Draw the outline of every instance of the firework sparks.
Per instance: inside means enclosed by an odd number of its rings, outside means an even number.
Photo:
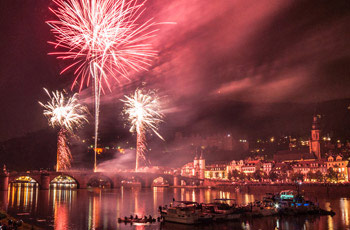
[[[134,170],[138,171],[140,158],[147,162],[148,162],[145,155],[146,147],[146,131],[153,131],[160,139],[164,140],[162,136],[158,132],[158,127],[159,123],[163,121],[164,116],[161,112],[158,98],[153,92],[149,92],[145,94],[140,90],[138,88],[133,95],[124,97],[126,98],[121,101],[125,103],[124,113],[128,116],[128,118],[131,124],[130,132],[136,132],[137,134],[136,166]]]
[[[46,21],[51,27],[57,42],[51,42],[55,47],[64,50],[51,53],[58,56],[59,59],[72,60],[72,63],[61,71],[62,73],[70,69],[74,69],[75,78],[72,85],[72,89],[77,85],[80,91],[84,85],[89,86],[90,81],[93,81],[93,89],[95,101],[95,149],[97,149],[100,97],[101,94],[104,90],[103,86],[106,86],[111,91],[111,85],[109,79],[115,79],[119,84],[122,77],[128,79],[129,71],[135,71],[146,70],[146,67],[150,65],[152,59],[156,54],[151,45],[146,41],[155,35],[156,30],[151,29],[156,23],[151,19],[139,24],[137,22],[144,11],[143,7],[144,2],[138,4],[136,0],[53,0],[58,9],[50,9],[56,16],[59,19],[55,21]],[[95,172],[96,170],[96,151],[95,153]]]
[[[77,94],[74,94],[71,98],[66,98],[63,92],[55,91],[57,92],[52,92],[52,96],[48,91],[49,90],[44,89],[50,99],[46,104],[39,102],[40,105],[44,107],[44,115],[48,118],[50,126],[55,127],[59,127],[60,129],[58,136],[57,153],[57,164],[56,171],[69,168],[71,165],[72,156],[69,148],[67,143],[66,132],[73,133],[74,128],[80,127],[87,120],[85,114],[87,112],[87,108],[78,103]]]
[[[57,147],[57,163],[56,170],[58,171],[68,169],[71,167],[72,155],[68,145],[67,142],[66,132],[68,132],[65,129],[61,128],[58,134]]]

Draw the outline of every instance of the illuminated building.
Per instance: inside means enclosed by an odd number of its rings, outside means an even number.
[[[286,178],[286,179],[292,174],[293,170],[289,164],[285,163],[276,163],[272,169],[271,172],[273,172],[277,174],[280,178]]]
[[[195,177],[199,178],[204,179],[205,175],[205,169],[206,167],[205,160],[202,154],[201,155],[199,159],[196,155],[193,162],[190,162],[184,165],[181,169],[181,174],[182,176]]]
[[[313,173],[317,173],[315,172],[320,171],[323,175],[327,174],[327,164],[322,160],[318,160],[320,161],[302,161],[296,162],[290,166],[292,167],[294,173],[300,173],[304,175],[305,177],[309,172]]]
[[[227,173],[230,173],[228,172],[232,173],[232,171],[236,171],[235,170],[240,172],[241,170],[241,168],[244,164],[243,160],[236,161],[234,160],[230,162],[227,165]]]
[[[190,162],[186,164],[181,168],[181,176],[186,176],[190,177],[195,175],[193,173],[194,171],[194,162]]]
[[[227,167],[226,164],[222,163],[223,164],[214,164],[207,166],[206,167],[205,174],[205,178],[208,179],[228,179]]]
[[[262,163],[262,170],[266,175],[270,175],[268,174],[271,172],[273,165],[273,163],[271,162],[266,161]]]
[[[327,163],[327,169],[328,169],[332,168],[334,171],[338,173],[338,175],[339,181],[343,181],[341,182],[347,181],[349,180],[348,171],[348,165],[349,161],[345,160],[342,159],[342,156],[339,155],[335,157],[331,156],[330,155],[327,159],[326,165]]]
[[[241,168],[241,172],[242,172],[246,174],[250,174],[254,173],[261,168],[262,164],[261,161],[257,160],[253,161],[249,161],[244,164]]]

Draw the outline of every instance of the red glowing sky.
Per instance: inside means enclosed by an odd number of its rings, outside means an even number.
[[[254,103],[297,102],[315,102],[350,97],[349,82],[350,49],[349,42],[350,2],[346,0],[333,1],[255,0],[210,1],[206,0],[148,0],[146,16],[154,16],[157,22],[176,22],[176,25],[161,25],[158,37],[153,41],[160,54],[149,72],[140,74],[147,87],[159,89],[162,95],[168,95],[169,104],[167,110],[187,113],[183,120],[190,120],[196,113],[201,104],[213,101],[234,101]],[[48,10],[49,0],[1,0],[0,5],[0,46],[1,50],[0,61],[0,102],[2,106],[0,139],[5,139],[45,127],[46,122],[36,101],[46,98],[41,88],[46,87],[50,89],[68,88],[72,78],[71,73],[57,77],[64,64],[47,55],[51,48],[46,42],[52,38],[45,21],[53,17]],[[125,92],[143,84],[137,82],[128,87],[118,88],[103,98],[105,103],[116,100]],[[88,97],[90,91],[86,90],[82,94]]]

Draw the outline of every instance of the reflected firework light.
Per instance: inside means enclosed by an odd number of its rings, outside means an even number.
[[[73,82],[72,87],[78,86],[80,92],[84,85],[89,86],[90,82],[93,82],[93,88],[95,112],[95,143],[94,150],[97,146],[99,121],[99,112],[101,91],[104,92],[104,86],[111,90],[110,78],[120,83],[122,78],[128,79],[129,72],[134,71],[146,70],[157,53],[147,41],[151,37],[155,36],[156,29],[151,28],[156,24],[152,18],[143,23],[136,23],[144,11],[143,6],[145,2],[139,3],[135,0],[126,1],[124,0],[54,0],[57,9],[49,9],[54,13],[58,20],[48,21],[47,22],[56,38],[56,42],[49,42],[61,51],[53,52],[49,54],[57,55],[58,59],[69,60],[73,62],[62,70],[61,74],[70,69],[74,70],[75,78]],[[96,172],[96,150],[95,153],[95,160],[94,169]]]
[[[164,116],[161,110],[158,98],[154,91],[144,92],[138,88],[133,95],[129,96],[125,96],[121,101],[125,103],[124,114],[128,116],[128,119],[131,125],[130,132],[137,133],[137,139],[136,162],[135,171],[138,171],[139,167],[140,159],[143,159],[146,163],[150,163],[148,159],[146,159],[145,153],[147,144],[146,141],[146,132],[151,131],[157,135],[160,139],[164,140],[162,136],[158,132],[158,127],[159,123],[163,122],[163,118]]]
[[[74,129],[82,126],[83,123],[87,121],[85,114],[88,112],[86,107],[82,105],[78,102],[77,94],[75,93],[72,97],[66,98],[64,92],[55,91],[50,94],[48,90],[44,89],[50,99],[46,104],[39,102],[40,105],[44,107],[44,115],[48,118],[50,126],[55,127],[61,127],[58,135],[57,150],[57,162],[56,171],[70,168],[71,164],[72,156],[69,148],[67,143],[66,132],[73,133]]]

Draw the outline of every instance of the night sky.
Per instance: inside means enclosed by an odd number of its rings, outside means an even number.
[[[172,132],[178,128],[189,125],[214,127],[234,119],[236,113],[245,114],[240,119],[249,124],[257,105],[269,104],[260,112],[261,116],[274,110],[272,105],[278,103],[296,103],[300,104],[317,103],[350,97],[350,32],[350,1],[334,0],[326,1],[310,0],[306,1],[286,0],[234,0],[230,1],[220,0],[215,1],[203,0],[149,0],[146,4],[147,8],[145,16],[152,17],[159,22],[176,22],[176,25],[161,25],[158,34],[153,43],[159,54],[149,71],[136,74],[131,79],[140,79],[121,85],[115,85],[113,92],[108,92],[102,99],[102,104],[110,109],[100,113],[105,122],[115,121],[121,123],[118,109],[113,113],[110,108],[114,105],[118,108],[118,102],[122,95],[138,87],[156,88],[165,99],[164,111],[171,121],[167,121],[170,125],[163,124],[164,132]],[[58,76],[65,64],[46,54],[54,49],[46,42],[53,39],[48,25],[44,21],[54,18],[48,9],[50,0],[0,0],[0,103],[1,107],[0,124],[0,140],[5,140],[48,127],[38,102],[47,100],[42,87],[52,90],[65,88],[69,90],[73,77],[71,72]],[[91,88],[86,88],[81,93],[82,102],[88,104],[92,111]]]

